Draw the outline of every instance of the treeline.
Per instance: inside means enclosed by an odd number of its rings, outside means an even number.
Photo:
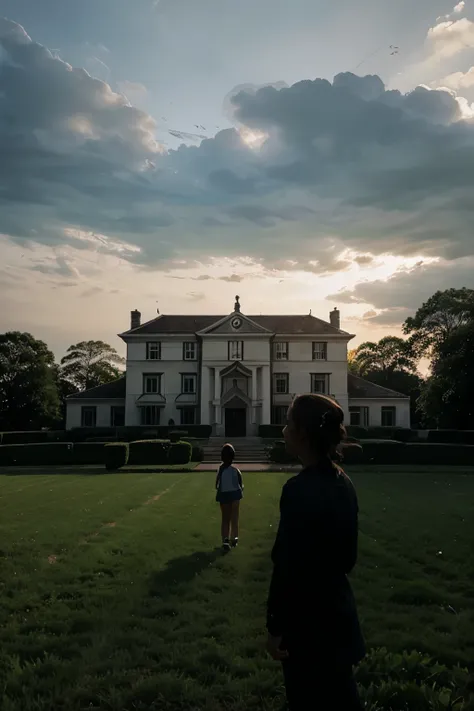
[[[97,386],[115,379],[120,376],[124,361],[111,346],[101,341],[85,341],[70,346],[60,363],[56,363],[54,355],[43,341],[35,339],[31,334],[14,331],[0,335],[0,431],[29,430],[38,430],[45,427],[59,429],[64,428],[65,408],[64,399],[73,393]]]
[[[407,319],[403,325],[404,338],[388,336],[377,342],[365,342],[349,353],[349,366],[350,372],[411,397],[412,427],[454,429],[474,429],[474,290],[466,288],[438,291],[419,308],[414,316]],[[421,376],[418,370],[421,359],[429,359],[429,374],[425,377]]]
[[[403,325],[404,338],[388,336],[377,342],[365,342],[349,353],[349,371],[375,383],[395,390],[411,398],[413,428],[474,429],[474,289],[462,288],[436,292]],[[59,364],[43,341],[37,340],[30,333],[8,332],[0,336],[0,431],[40,429],[44,427],[60,428],[64,426],[64,402],[67,395],[109,382],[120,376],[124,361],[111,346],[101,341],[86,341],[70,346]],[[423,378],[418,371],[421,359],[428,359],[430,364],[429,376]]]

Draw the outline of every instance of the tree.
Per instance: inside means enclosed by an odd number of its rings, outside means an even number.
[[[426,355],[436,358],[438,352],[445,340],[449,338],[457,329],[465,325],[474,319],[474,290],[466,288],[456,289],[452,288],[444,291],[438,291],[423,304],[417,311],[414,317],[409,317],[405,322],[403,328],[404,333],[410,336],[410,342],[412,349],[418,357]]]
[[[420,407],[427,418],[433,419],[438,427],[452,429],[474,429],[474,403],[473,399],[474,387],[474,319],[453,329],[445,337],[443,341],[437,344],[437,355],[432,364],[432,372],[423,389],[420,398]]]
[[[54,356],[43,341],[37,340],[31,334],[14,331],[0,335],[0,429],[9,430],[19,430],[36,429],[53,424],[58,417],[60,405],[54,370]]]
[[[364,342],[357,348],[349,352],[348,359],[349,372],[363,377],[369,381],[403,394],[410,397],[411,421],[413,425],[418,425],[419,417],[417,402],[420,396],[423,381],[417,372],[417,360],[409,342],[401,338],[393,336],[383,337],[379,342]]]
[[[350,364],[350,371],[365,378],[368,374],[379,373],[387,376],[396,371],[402,371],[406,373],[416,373],[417,359],[413,353],[409,342],[401,338],[394,336],[386,336],[378,342],[365,342],[353,351],[350,352],[349,360]]]
[[[74,386],[77,390],[82,391],[114,380],[121,376],[121,370],[116,366],[124,364],[124,360],[113,347],[101,341],[85,341],[70,346],[65,356],[61,359],[60,376]]]

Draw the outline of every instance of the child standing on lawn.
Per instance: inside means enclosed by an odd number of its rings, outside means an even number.
[[[243,484],[241,472],[237,467],[233,466],[233,462],[235,457],[235,451],[232,445],[225,444],[221,452],[221,457],[222,463],[219,468],[216,480],[216,501],[220,504],[222,517],[221,528],[222,541],[223,549],[227,551],[238,545],[239,527],[239,520],[240,502],[243,497]]]

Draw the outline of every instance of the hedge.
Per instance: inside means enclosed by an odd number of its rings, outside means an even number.
[[[394,440],[403,442],[416,441],[418,436],[417,431],[408,428],[394,427],[365,427],[350,425],[346,425],[346,430],[348,437],[355,438],[359,440],[371,439],[390,440]]]
[[[388,439],[375,439],[371,440],[363,440],[361,444],[363,451],[363,462],[373,464],[398,464],[403,462],[403,451],[406,446],[404,443]]]
[[[182,441],[182,437],[187,435],[188,433],[185,431],[171,430],[169,433],[169,439],[171,443],[176,443]]]
[[[270,461],[279,464],[295,464],[299,461],[293,456],[287,452],[284,441],[275,441],[271,446],[267,448],[267,455]],[[344,443],[341,448],[343,463],[350,464],[358,464],[363,462],[363,450],[360,445],[352,443]]]
[[[150,428],[150,426],[129,426],[116,428],[116,432],[118,440],[132,442],[134,441],[156,439],[169,439],[170,432],[174,432],[179,429],[181,437],[186,436],[206,440],[211,436],[212,429],[211,425],[185,425],[182,429],[175,425],[171,426],[158,426],[155,428]]]
[[[270,446],[266,448],[266,453],[269,460],[274,463],[283,464],[295,464],[297,461],[293,456],[288,453],[284,441],[277,440]]]
[[[100,464],[104,464],[104,453],[105,443],[93,442],[86,442],[82,443],[74,443],[72,454],[72,463],[77,465]]]
[[[168,440],[140,440],[129,443],[129,465],[163,465],[167,463],[168,459],[168,451],[170,444]]]
[[[80,428],[75,428],[68,431],[68,435],[73,442],[84,442],[87,440],[101,438],[99,439],[110,438],[117,439],[117,428],[109,427],[78,427]]]
[[[171,443],[168,452],[168,465],[190,464],[192,452],[192,447],[190,443],[184,441],[180,441],[175,443]]]
[[[428,430],[428,443],[442,443],[474,445],[474,430]]]
[[[41,430],[37,431],[13,431],[0,433],[0,444],[6,445],[43,443],[52,442],[61,442],[65,440],[66,436],[66,432],[63,430]]]
[[[7,445],[0,446],[0,466],[29,466],[58,465],[73,464],[73,443],[69,442],[62,442],[60,443],[42,443]]]
[[[193,442],[192,444],[192,448],[191,461],[194,462],[202,462],[204,459],[204,451],[201,445]]]
[[[352,465],[355,464],[360,464],[364,462],[364,457],[363,448],[359,444],[353,443],[344,443],[341,448],[342,459],[341,463],[343,467],[346,464]]]
[[[441,443],[408,443],[405,447],[403,455],[404,463],[408,464],[427,465],[468,466],[474,466],[474,445],[461,445]]]
[[[128,443],[116,442],[118,443],[113,443],[105,444],[103,450],[103,455],[106,469],[109,471],[115,471],[126,465],[128,463],[129,455],[129,447]]]
[[[275,439],[277,440],[281,438],[284,425],[259,425],[258,432],[258,436],[265,439]]]
[[[370,438],[369,437],[368,429],[364,427],[352,425],[348,425],[345,427],[348,437],[355,438],[358,440]]]

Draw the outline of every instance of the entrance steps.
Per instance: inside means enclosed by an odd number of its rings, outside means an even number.
[[[240,463],[264,463],[268,461],[265,452],[265,447],[263,441],[258,437],[241,437],[237,438],[215,437],[211,437],[206,445],[203,446],[204,456],[204,462],[217,464],[221,461],[221,451],[224,444],[228,443],[232,445],[236,452],[236,466]]]

